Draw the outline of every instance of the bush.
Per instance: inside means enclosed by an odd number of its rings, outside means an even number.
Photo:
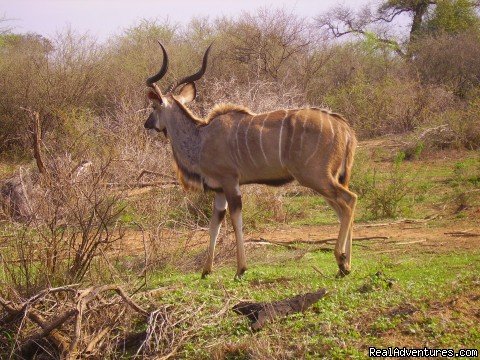
[[[8,231],[13,233],[11,239],[5,245],[2,260],[5,274],[2,279],[22,293],[28,295],[46,286],[55,286],[81,281],[91,269],[93,263],[101,261],[99,256],[123,236],[123,230],[116,221],[123,210],[119,203],[122,193],[111,194],[108,190],[108,179],[109,163],[93,165],[88,168],[76,168],[70,159],[58,158],[49,162],[47,168],[48,173],[39,177],[26,195],[31,215],[24,223],[12,226]]]
[[[467,105],[462,109],[450,109],[431,118],[427,128],[423,128],[418,130],[417,138],[412,147],[420,146],[424,146],[430,149],[443,149],[448,148],[467,149],[472,150],[480,148],[480,98],[475,98]]]
[[[422,38],[414,44],[415,54],[413,65],[418,72],[424,84],[432,84],[442,86],[451,91],[456,95],[462,98],[466,98],[469,92],[480,85],[480,34],[477,32],[467,32],[454,35],[446,34]]]
[[[404,198],[411,192],[412,188],[409,184],[410,180],[406,175],[402,168],[402,164],[405,158],[405,153],[400,152],[396,157],[388,172],[380,175],[370,164],[366,163],[366,159],[361,158],[355,165],[352,181],[352,190],[358,193],[361,200],[365,202],[367,213],[366,217],[371,219],[392,218],[398,217],[402,212],[401,203]]]
[[[30,108],[42,113],[42,127],[47,137],[50,132],[66,132],[65,142],[70,136],[69,132],[81,114],[115,123],[112,113],[117,113],[117,106],[123,106],[134,112],[147,108],[144,79],[159,69],[161,52],[156,42],[160,38],[168,48],[170,56],[170,70],[159,85],[163,88],[174,80],[198,70],[205,47],[215,40],[206,76],[198,84],[199,93],[198,112],[204,115],[217,102],[240,103],[257,111],[303,106],[309,103],[318,106],[325,105],[345,115],[354,126],[361,138],[415,130],[450,109],[461,110],[479,83],[478,36],[474,34],[444,35],[419,39],[415,44],[415,57],[410,63],[365,41],[338,44],[321,41],[320,34],[303,19],[282,10],[264,10],[257,13],[248,13],[236,18],[224,18],[213,21],[204,18],[194,19],[184,28],[169,22],[141,21],[104,45],[100,45],[87,36],[67,30],[50,40],[36,35],[1,35],[0,82],[3,88],[0,98],[0,152],[20,153],[26,156],[29,148],[29,118],[20,107]]]
[[[326,96],[325,103],[331,108],[342,112],[357,131],[360,136],[369,138],[386,134],[403,133],[413,130],[427,120],[432,111],[439,110],[447,100],[442,97],[433,89],[422,87],[418,82],[406,79],[386,78],[377,83],[371,83],[363,76],[359,75],[352,83],[345,87],[336,90]]]

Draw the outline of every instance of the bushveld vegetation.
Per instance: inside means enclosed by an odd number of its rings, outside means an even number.
[[[479,248],[461,240],[443,249],[425,238],[430,232],[444,237],[453,224],[466,224],[467,231],[456,235],[477,237],[480,178],[480,22],[476,3],[466,0],[444,0],[435,2],[390,0],[375,9],[356,12],[340,6],[309,21],[283,10],[260,10],[232,18],[194,19],[184,26],[165,21],[143,21],[103,43],[69,29],[49,39],[37,34],[18,34],[0,25],[0,358],[118,357],[250,359],[287,358],[364,358],[368,345],[391,346],[473,347],[479,343],[478,318]],[[244,282],[232,282],[231,263],[234,245],[228,220],[224,222],[216,262],[221,265],[211,278],[201,281],[198,271],[205,258],[206,232],[211,212],[212,194],[189,194],[180,189],[172,169],[168,140],[144,131],[143,124],[150,111],[145,94],[145,77],[157,71],[162,57],[156,42],[159,38],[168,47],[171,62],[165,85],[197,69],[206,46],[215,41],[207,72],[198,85],[199,95],[192,111],[204,117],[216,102],[230,102],[246,106],[256,112],[313,105],[329,108],[345,116],[360,138],[351,187],[360,197],[355,219],[365,227],[373,220],[385,219],[393,234],[386,244],[354,243],[354,273],[344,280],[335,280],[331,243],[279,245],[275,243],[248,246],[251,269]],[[244,187],[244,226],[255,238],[280,231],[284,235],[301,226],[301,234],[330,231],[337,225],[334,213],[315,193],[294,184],[282,188]],[[327,287],[331,294],[306,313],[284,319],[255,334],[230,308],[242,298],[268,301],[320,288]],[[411,15],[412,25],[406,40],[395,36],[391,20],[403,12]],[[420,237],[405,241],[405,223],[423,229]]]

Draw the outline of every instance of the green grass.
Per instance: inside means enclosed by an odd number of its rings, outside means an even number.
[[[205,326],[185,348],[182,357],[210,359],[212,348],[206,346],[221,339],[223,344],[243,344],[238,349],[252,353],[275,350],[276,346],[295,349],[297,355],[307,358],[366,358],[366,345],[388,346],[392,344],[382,339],[382,335],[403,326],[417,337],[425,337],[431,343],[453,346],[460,344],[472,347],[480,342],[479,332],[460,327],[464,319],[459,318],[451,335],[447,334],[442,323],[437,318],[424,316],[419,323],[401,325],[409,320],[404,317],[389,315],[389,311],[399,305],[412,303],[419,308],[429,301],[442,301],[472,290],[479,281],[480,265],[480,250],[472,253],[462,252],[435,255],[414,253],[393,257],[386,255],[373,256],[368,250],[356,251],[354,259],[354,273],[343,279],[335,279],[336,266],[332,253],[318,252],[308,253],[299,260],[292,260],[287,250],[274,250],[276,257],[284,257],[280,263],[268,263],[255,256],[244,279],[239,282],[233,280],[234,265],[218,268],[207,280],[201,280],[198,271],[185,274],[176,271],[160,272],[152,275],[149,280],[149,288],[173,287],[171,291],[161,294],[161,302],[194,308],[206,304],[199,316],[218,312],[230,298],[232,307],[240,299],[260,301],[272,301],[325,287],[330,294],[303,314],[296,314],[269,325],[256,334],[249,329],[247,320],[229,311],[220,319],[210,326]],[[318,266],[327,275],[323,278],[312,267]],[[258,350],[256,346],[265,346],[269,349]]]
[[[462,313],[456,314],[455,320],[444,321],[440,312],[431,311],[436,305],[443,309],[451,299],[474,290],[479,281],[480,265],[480,250],[472,252],[460,251],[438,254],[410,252],[400,255],[382,254],[356,247],[353,259],[353,273],[344,279],[335,279],[337,269],[332,252],[308,252],[306,247],[291,252],[281,248],[265,248],[254,250],[249,255],[249,270],[242,281],[233,281],[235,263],[214,268],[214,273],[205,280],[200,279],[200,271],[182,272],[171,265],[148,274],[147,285],[149,289],[165,288],[154,301],[160,304],[172,304],[176,308],[197,311],[196,318],[205,322],[194,338],[180,348],[179,358],[209,359],[220,351],[224,358],[239,359],[260,358],[295,358],[318,359],[366,358],[368,345],[374,345],[378,347],[401,346],[407,341],[420,347],[428,343],[432,347],[473,347],[480,342],[480,333],[472,329],[469,318]],[[402,162],[397,170],[403,175],[410,190],[399,203],[399,216],[422,218],[438,211],[443,205],[455,202],[458,193],[476,189],[475,174],[480,173],[478,153],[471,152],[462,162],[450,160],[435,162],[418,161]],[[235,314],[230,308],[240,300],[273,301],[323,288],[329,289],[329,294],[303,314],[296,314],[268,325],[258,333],[252,332],[246,319]],[[299,194],[290,191],[282,199],[288,225],[317,225],[337,223],[336,216],[323,199],[307,191]],[[253,193],[246,193],[245,221],[250,229],[270,225],[273,211],[268,211],[268,203]],[[393,175],[390,163],[370,161],[360,165],[375,167],[378,182],[382,185]],[[359,197],[355,221],[372,220],[366,195]],[[392,315],[392,310],[410,305],[416,311],[406,314]],[[220,312],[227,304],[229,309],[220,317],[212,320],[212,315]],[[169,212],[179,211],[180,218],[185,217],[185,210],[173,208]],[[132,278],[127,265],[123,270],[127,278]],[[326,276],[319,275],[312,266],[319,267]],[[478,197],[471,197],[470,204],[478,204]],[[128,216],[135,218],[135,212],[129,207]],[[207,211],[207,206],[199,199],[198,204]],[[368,178],[372,174],[367,172],[359,175]],[[442,226],[439,222],[428,226]]]
[[[318,225],[335,223],[337,219],[336,215],[333,211],[321,196],[309,195],[301,195],[297,196],[286,197],[284,205],[286,213],[289,214],[288,223],[294,225]]]

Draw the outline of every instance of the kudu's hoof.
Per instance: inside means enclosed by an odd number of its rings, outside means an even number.
[[[204,270],[201,275],[201,279],[206,279],[208,276],[209,275],[211,274],[211,271],[208,271]]]
[[[246,268],[244,268],[240,270],[235,274],[234,280],[236,281],[238,281],[242,280],[244,274],[247,269]]]
[[[339,270],[336,276],[336,278],[342,278],[349,274],[350,274],[351,270],[346,269],[343,265],[341,266],[339,266]]]

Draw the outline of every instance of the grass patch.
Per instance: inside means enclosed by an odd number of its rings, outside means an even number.
[[[242,282],[233,281],[233,266],[219,267],[207,280],[201,280],[198,272],[183,274],[174,270],[155,274],[150,278],[149,287],[154,288],[168,287],[172,289],[161,294],[161,301],[179,306],[195,303],[205,312],[218,311],[227,301],[232,306],[241,299],[249,299],[259,301],[271,301],[324,287],[331,292],[305,313],[289,317],[269,325],[259,333],[252,333],[246,320],[229,311],[213,326],[205,326],[195,339],[184,348],[182,357],[202,359],[212,358],[212,354],[222,354],[223,358],[254,358],[269,355],[276,356],[279,347],[294,357],[315,358],[319,356],[327,358],[367,358],[366,345],[390,346],[393,340],[387,335],[400,328],[413,336],[420,334],[432,344],[455,347],[462,342],[463,346],[472,347],[480,341],[479,333],[455,325],[450,336],[445,331],[446,325],[438,322],[437,317],[428,315],[430,303],[445,301],[475,288],[480,270],[480,252],[467,253],[463,252],[435,255],[425,253],[397,256],[393,259],[389,256],[374,256],[366,250],[356,252],[353,273],[344,279],[335,279],[336,266],[330,253],[317,252],[308,254],[299,260],[287,260],[274,264],[258,261],[252,264]],[[392,315],[392,310],[406,303],[415,305],[415,309],[425,306],[425,315],[413,317],[418,311],[404,315]],[[311,266],[320,266],[327,276],[322,278]],[[286,250],[274,250],[287,254]]]

